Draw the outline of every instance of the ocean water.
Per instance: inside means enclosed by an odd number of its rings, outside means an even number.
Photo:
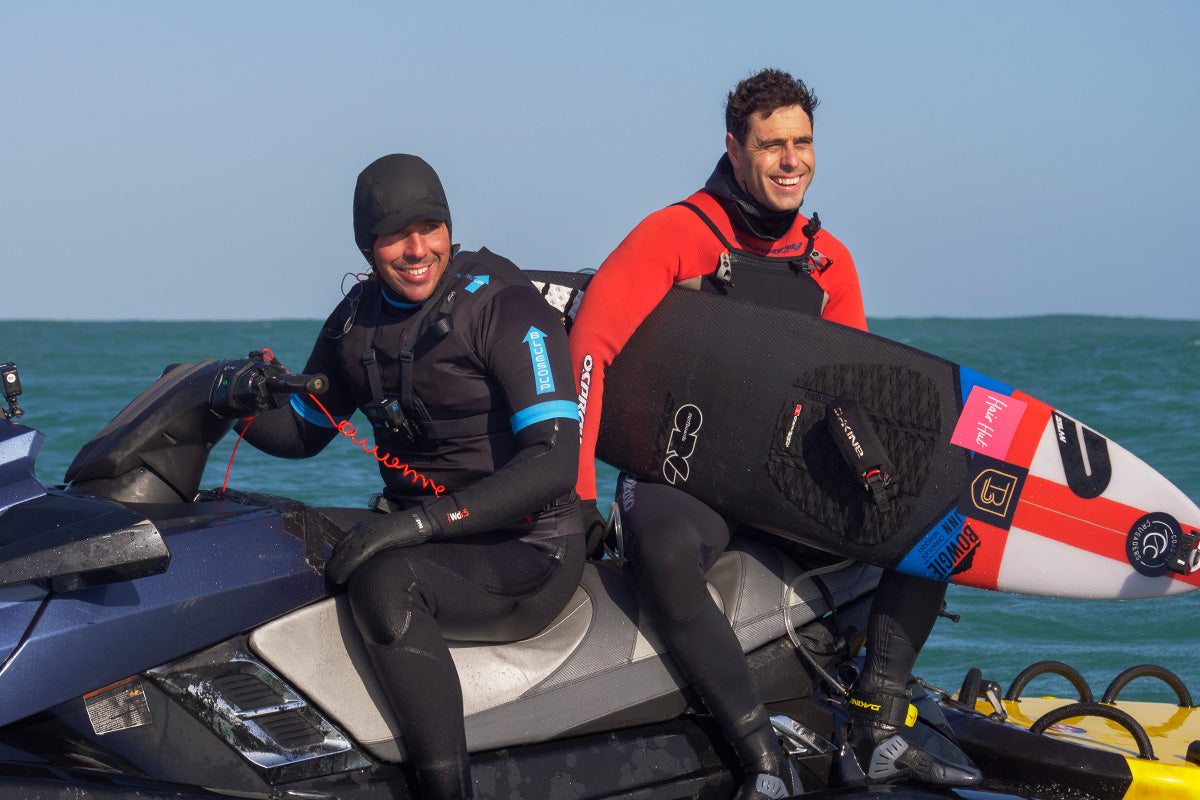
[[[1057,407],[1124,446],[1164,474],[1194,500],[1200,502],[1200,322],[1082,316],[1051,316],[1007,319],[872,319],[873,332],[964,364],[1021,389]],[[302,369],[319,324],[316,320],[229,323],[0,321],[0,363],[14,361],[19,368],[24,392],[18,400],[27,413],[20,421],[47,434],[37,464],[38,476],[48,484],[60,483],[75,452],[171,363],[241,357],[251,350],[269,348],[292,370]],[[935,686],[955,691],[971,666],[1007,688],[1020,670],[1037,660],[1062,660],[1082,672],[1098,698],[1113,677],[1129,666],[1155,662],[1177,673],[1200,701],[1200,591],[1174,598],[1132,601],[1079,601],[1020,596],[952,586],[948,594],[949,611],[961,617],[959,624],[940,620],[920,657],[916,673]],[[373,460],[340,436],[318,458],[301,462],[270,458],[248,446],[238,448],[231,465],[232,435],[214,448],[203,486],[228,485],[290,496],[320,505],[361,505],[380,483]],[[1121,699],[1172,700],[1173,693],[1155,679],[1142,678],[1127,686]],[[1035,680],[1026,693],[1069,695],[1073,690],[1064,679],[1047,676]],[[616,472],[601,465],[601,498],[611,493]]]

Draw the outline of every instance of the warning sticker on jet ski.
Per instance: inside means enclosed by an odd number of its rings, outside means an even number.
[[[141,680],[132,678],[84,696],[84,705],[96,735],[102,735],[152,723],[148,699]]]

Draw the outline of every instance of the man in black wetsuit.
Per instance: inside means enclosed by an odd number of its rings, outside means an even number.
[[[512,263],[485,250],[461,254],[451,242],[451,217],[440,180],[429,164],[412,155],[387,155],[370,164],[359,176],[354,199],[354,238],[373,270],[369,279],[355,286],[325,322],[304,371],[328,375],[331,388],[318,399],[294,395],[290,405],[257,416],[245,430],[248,442],[281,457],[311,457],[330,442],[357,408],[371,420],[384,489],[373,510],[325,510],[349,532],[335,550],[326,572],[331,582],[347,585],[355,619],[397,718],[424,798],[471,798],[472,792],[459,679],[444,638],[505,642],[529,637],[550,623],[573,594],[581,575],[585,548],[574,485],[578,455],[578,412],[565,332],[558,317]]]

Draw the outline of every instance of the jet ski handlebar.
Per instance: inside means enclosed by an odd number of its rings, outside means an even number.
[[[281,396],[297,393],[321,394],[329,387],[325,375],[291,374],[267,351],[253,351],[244,359],[220,362],[210,391],[209,404],[214,411],[227,417],[244,417],[271,410],[285,404]]]
[[[92,495],[121,503],[190,503],[196,496],[208,456],[215,444],[234,426],[234,421],[287,405],[290,395],[297,392],[320,394],[329,387],[324,375],[290,374],[269,351],[256,351],[241,359],[170,365],[156,382],[122,410],[108,425],[79,451],[64,477],[72,493]]]
[[[325,375],[321,374],[312,375],[304,374],[287,374],[279,376],[267,376],[266,381],[266,390],[275,393],[296,393],[320,395],[324,393],[328,387],[328,381]]]

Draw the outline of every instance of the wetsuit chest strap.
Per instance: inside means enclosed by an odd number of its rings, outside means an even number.
[[[387,398],[384,393],[382,378],[375,347],[375,338],[378,332],[384,299],[381,286],[370,311],[370,340],[361,360],[367,376],[372,399],[371,407],[375,416],[369,413],[373,426],[390,428],[414,440],[437,441],[450,438],[485,434],[505,429],[509,424],[507,415],[500,411],[487,412],[456,419],[434,420],[413,389],[413,378],[416,346],[424,337],[432,337],[431,346],[447,336],[454,328],[452,313],[457,292],[452,289],[443,296],[440,303],[425,302],[408,322],[402,335],[397,356],[399,371],[399,398]],[[436,319],[424,330],[425,321],[435,304],[438,308]]]
[[[681,201],[673,204],[689,209],[699,217],[725,247],[727,253],[723,254],[715,274],[718,279],[727,284],[732,283],[732,271],[730,265],[729,254],[736,254],[741,258],[754,261],[785,264],[798,274],[811,275],[814,271],[821,272],[832,264],[832,260],[815,251],[815,238],[821,227],[819,216],[814,212],[811,218],[801,230],[807,241],[804,250],[798,257],[790,256],[773,256],[756,253],[732,244],[712,219],[698,206],[688,201]]]

